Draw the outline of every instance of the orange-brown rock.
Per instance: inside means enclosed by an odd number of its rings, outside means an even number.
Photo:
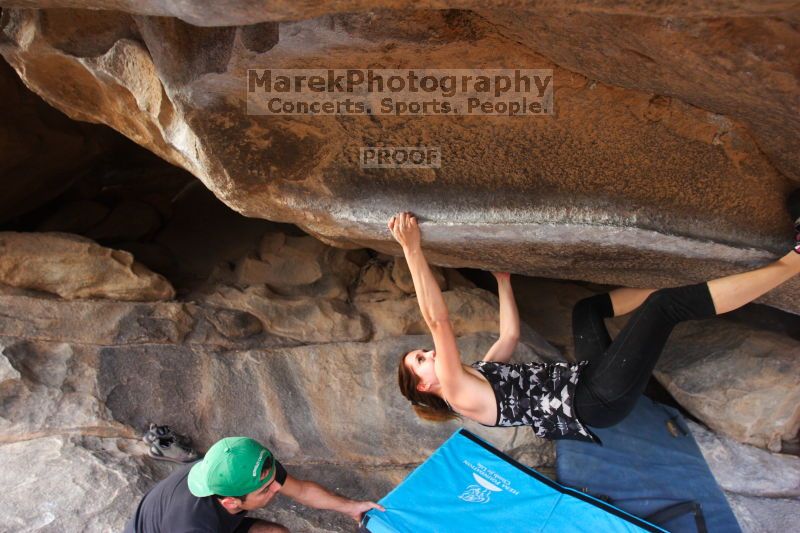
[[[384,6],[406,9],[322,15],[362,4],[338,3],[301,9],[278,3],[275,18],[319,18],[241,26],[196,28],[178,20],[105,11],[4,9],[2,53],[35,92],[76,119],[106,123],[169,161],[188,169],[228,205],[247,215],[297,224],[329,243],[399,253],[384,226],[389,216],[400,209],[419,214],[429,257],[436,263],[634,286],[660,286],[697,281],[766,263],[788,249],[791,228],[782,201],[796,183],[798,39],[791,5],[781,2],[727,6],[697,2],[681,9],[660,5],[651,13],[646,2],[573,3],[562,9],[543,1],[540,10],[505,7],[455,11],[413,9],[396,2]],[[246,115],[244,73],[251,67],[295,68],[320,67],[533,67],[554,69],[556,114],[549,117],[283,117]],[[441,169],[367,170],[358,166],[358,148],[376,143],[400,146],[424,144],[442,147]],[[797,312],[798,283],[790,283],[762,301]],[[97,5],[152,14],[154,9],[115,2]],[[250,9],[233,7],[230,16],[252,16]],[[196,23],[200,12],[174,12]]]
[[[0,232],[0,283],[14,287],[49,292],[66,299],[85,298],[102,298],[132,301],[165,300],[173,298],[176,292],[166,279],[136,262],[128,252],[103,247],[88,239],[74,235],[59,233],[32,233]]]

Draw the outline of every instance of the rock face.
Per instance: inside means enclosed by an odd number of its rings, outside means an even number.
[[[3,5],[30,8],[78,8],[123,11],[129,13],[177,18],[197,26],[231,26],[251,24],[268,21],[293,20],[315,17],[326,14],[356,12],[365,10],[400,9],[417,6],[427,8],[473,9],[483,7],[491,7],[497,10],[509,7],[516,8],[525,17],[525,10],[539,10],[547,14],[553,11],[569,10],[574,13],[591,13],[601,15],[624,14],[638,16],[663,17],[758,16],[790,14],[794,3],[783,0],[772,0],[760,2],[740,2],[724,4],[701,0],[695,0],[682,5],[660,4],[653,5],[649,2],[640,0],[617,1],[613,0],[596,1],[574,0],[537,0],[526,2],[477,2],[473,0],[453,0],[445,2],[410,2],[406,0],[337,0],[326,2],[307,2],[299,5],[293,2],[270,0],[230,1],[224,7],[211,0],[200,0],[187,4],[178,2],[118,0],[4,0]]]
[[[420,323],[409,307],[407,323],[389,311],[374,312],[377,305],[417,304],[400,285],[392,285],[391,273],[404,269],[392,258],[334,249],[317,243],[316,264],[321,275],[274,285],[226,285],[218,280],[195,294],[195,302],[119,302],[104,300],[65,300],[17,289],[0,290],[0,402],[5,407],[0,424],[0,477],[8,484],[19,478],[48,496],[46,507],[31,501],[22,489],[10,493],[4,502],[5,530],[66,531],[83,522],[87,531],[119,530],[144,490],[170,470],[145,458],[137,433],[151,421],[168,424],[193,437],[200,450],[227,434],[248,434],[268,444],[295,476],[312,478],[351,496],[379,499],[458,427],[458,423],[435,424],[418,421],[396,389],[395,370],[400,353],[430,343],[430,337],[397,330],[397,324]],[[743,445],[693,425],[692,431],[746,531],[784,531],[796,513],[800,486],[797,459]],[[461,314],[459,346],[466,361],[480,357],[494,340],[496,298],[444,269],[438,273],[453,314]],[[291,331],[278,331],[269,323],[272,316],[302,324],[300,306],[284,306],[270,313],[252,313],[255,300],[281,306],[292,300],[307,301],[314,286],[325,292],[331,285],[319,282],[332,274],[331,264],[352,263],[351,274],[340,280],[345,297],[338,290],[317,299],[321,302],[338,302],[345,316],[354,317],[367,328],[352,338],[337,338],[336,329],[321,329],[310,323]],[[563,338],[562,325],[549,331],[545,324],[568,320],[571,304],[594,291],[565,283],[515,279],[516,294],[546,307],[527,306],[523,314],[553,310],[540,324],[548,337]],[[554,446],[535,438],[528,429],[484,428],[470,422],[467,426],[523,462],[547,472],[554,461]],[[293,530],[321,532],[350,531],[352,523],[336,514],[304,509],[281,498],[258,514],[285,524]],[[756,346],[771,343],[773,358],[787,352],[780,341],[718,319],[713,330],[737,346],[738,339],[756,338]],[[526,331],[516,357],[520,360],[557,357],[558,353],[537,334]],[[726,345],[714,335],[678,330],[670,344],[678,354],[687,346]],[[271,231],[239,261],[251,260],[264,243],[311,243]],[[46,471],[60,472],[76,486],[68,492],[50,495]],[[41,453],[46,459],[40,469],[19,470],[23,456]],[[748,415],[765,427],[775,422],[776,412],[758,411]],[[79,502],[103,491],[115,495],[88,506]],[[741,363],[755,358],[732,350]],[[225,275],[235,276],[238,267],[235,263]],[[279,250],[273,264],[284,264]],[[738,416],[720,429],[727,432]],[[288,287],[297,294],[277,294]],[[724,419],[731,413],[720,411],[716,418]],[[772,390],[773,398],[780,399],[783,392]],[[713,370],[714,352],[706,363]],[[683,366],[671,373],[680,378]]]
[[[6,495],[0,503],[3,531],[29,531],[46,532],[69,531],[122,531],[133,501],[137,501],[143,494],[148,483],[143,474],[148,470],[139,459],[131,457],[124,448],[134,443],[120,439],[103,439],[84,437],[51,436],[0,445],[0,479],[6,489]]]
[[[165,278],[150,271],[139,263],[135,262],[132,255],[126,252],[102,247],[90,240],[74,235],[54,233],[34,233],[0,232],[0,283],[15,287],[50,292],[67,299],[84,298],[104,298],[122,300],[157,300],[170,299],[176,295],[171,285]]]
[[[4,9],[1,52],[35,92],[76,119],[105,123],[168,160],[192,172],[222,200],[245,215],[295,223],[328,242],[396,253],[384,223],[397,210],[412,210],[422,218],[427,250],[435,263],[637,286],[660,286],[697,281],[763,264],[788,249],[790,230],[782,199],[797,184],[798,100],[796,9],[783,2],[722,7],[697,1],[690,6],[653,8],[640,2],[540,4],[540,9],[454,3],[461,11],[428,10],[388,1],[389,10],[365,13],[359,1],[290,7],[287,2],[258,13],[254,5],[226,4],[224,16],[172,3],[99,2],[95,6],[149,14],[172,14],[205,26],[232,22],[253,25],[197,28],[175,19],[105,11]],[[554,69],[556,114],[545,118],[487,119],[480,117],[366,117],[252,116],[245,113],[244,73],[250,67],[295,68],[318,66],[321,53],[326,67],[495,67],[500,65]],[[358,148],[378,144],[393,146],[435,144],[443,148],[443,168],[377,171],[358,166]],[[797,313],[798,282],[791,282],[763,301]],[[8,5],[73,6],[72,2],[25,1]],[[263,18],[303,20],[263,23]]]
[[[104,348],[99,355],[98,390],[115,418],[135,427],[143,427],[150,419],[155,418],[193,435],[201,447],[206,448],[222,435],[230,435],[249,427],[248,432],[268,445],[280,457],[296,462],[328,460],[374,466],[416,463],[424,458],[459,426],[454,423],[437,425],[418,421],[397,391],[396,368],[401,353],[429,341],[425,337],[410,336],[369,343],[327,343],[322,345],[280,349],[221,353],[196,347],[191,351],[175,347],[126,349]],[[492,337],[467,338],[460,344],[466,355],[482,354],[491,345]],[[509,433],[497,429],[478,431],[490,436],[495,433],[508,448],[511,441],[534,443],[535,439],[529,430],[520,430],[517,437],[503,437]]]
[[[0,474],[1,480],[24,479],[35,489],[43,487],[49,470],[68,476],[76,486],[72,493],[49,497],[45,507],[26,497],[28,489],[12,491],[5,500],[3,530],[70,531],[83,519],[86,531],[119,530],[145,489],[167,472],[147,459],[137,434],[151,422],[170,425],[191,437],[201,451],[224,435],[247,434],[267,444],[294,475],[321,481],[349,496],[379,499],[460,425],[455,422],[440,425],[419,421],[396,389],[396,367],[403,351],[430,344],[430,336],[398,331],[392,314],[373,307],[399,301],[409,306],[405,313],[407,323],[420,323],[412,311],[417,301],[390,279],[369,274],[376,270],[389,273],[403,270],[392,258],[330,248],[310,238],[289,236],[272,230],[226,270],[212,272],[209,283],[193,292],[190,301],[126,302],[97,299],[66,300],[20,289],[0,290],[0,402],[4,407],[0,425],[1,466],[12,465]],[[439,272],[449,304],[464,315],[457,327],[460,347],[467,362],[480,358],[496,339],[497,320],[489,320],[490,307],[497,313],[496,297],[447,272]],[[466,426],[528,464],[549,470],[554,461],[554,448],[527,429],[485,428],[471,423]],[[352,530],[352,524],[343,516],[286,505],[285,499],[266,507],[260,515],[284,523],[293,530],[327,532]],[[257,261],[266,246],[272,252],[262,271],[282,267],[304,249],[311,266],[296,270],[297,277],[247,284],[238,276],[242,263]],[[558,357],[558,353],[541,338],[529,331],[515,355],[522,360]],[[47,460],[22,474],[26,454],[42,452]],[[95,498],[98,491],[106,491],[113,497]],[[92,505],[80,505],[81,498],[93,499]]]
[[[795,438],[800,427],[800,343],[787,337],[716,319],[710,321],[682,324],[674,332],[659,362],[655,375],[683,407],[716,431],[730,436],[741,442],[781,451],[781,441]]]
[[[700,425],[689,422],[689,427],[718,483],[725,492],[742,529],[745,533],[780,532],[786,531],[787,525],[793,523],[800,512],[800,459],[793,456],[774,454],[738,443],[729,438],[717,436]]]
[[[150,422],[169,423],[204,449],[223,435],[247,433],[269,445],[294,475],[313,478],[348,495],[377,499],[390,489],[459,425],[420,422],[397,392],[394,378],[400,353],[429,344],[406,265],[384,225],[392,213],[411,209],[421,220],[426,254],[435,263],[616,285],[659,287],[703,280],[765,264],[787,250],[791,234],[783,198],[800,183],[800,11],[792,1],[656,3],[628,0],[515,2],[360,0],[325,2],[193,2],[110,0],[0,0],[0,52],[29,88],[73,119],[105,124],[200,179],[188,186],[186,175],[94,175],[89,186],[104,194],[75,195],[37,223],[40,234],[0,232],[0,482],[9,489],[0,505],[2,531],[119,531],[143,491],[170,469],[148,460],[137,434]],[[263,68],[542,68],[554,71],[555,114],[543,117],[413,116],[259,116],[246,114],[246,69]],[[722,435],[774,450],[795,439],[800,425],[797,340],[717,319],[712,327],[690,324],[676,330],[658,369],[658,378],[689,411]],[[15,220],[62,190],[104,149],[102,128],[69,122],[24,92],[11,70],[0,65],[4,123],[0,127],[0,221]],[[796,521],[800,488],[797,460],[746,446],[692,427],[746,531],[787,531]],[[518,290],[521,312],[544,336],[525,326],[517,357],[521,360],[552,360],[571,355],[570,306],[597,288],[546,280]],[[465,360],[479,358],[496,338],[497,299],[448,268],[435,268]],[[362,146],[439,146],[442,168],[374,170],[358,164]],[[467,425],[524,463],[548,470],[555,450],[524,429],[491,429]],[[298,531],[351,531],[353,523],[331,513],[294,508],[280,500],[261,513]],[[800,315],[800,279],[763,297],[763,302]],[[208,191],[250,219],[221,212]],[[136,195],[117,194],[124,181],[138,184]],[[320,239],[301,235],[279,222],[292,222]],[[54,491],[53,476],[67,481]]]

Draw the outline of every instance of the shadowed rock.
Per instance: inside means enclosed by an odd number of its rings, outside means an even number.
[[[0,184],[2,191],[0,198],[0,222],[4,223],[16,216],[21,215],[44,204],[57,196],[82,176],[103,151],[112,146],[118,137],[115,133],[102,126],[80,123],[71,120],[26,89],[22,81],[8,64],[0,60],[0,112],[3,118],[0,128]]]

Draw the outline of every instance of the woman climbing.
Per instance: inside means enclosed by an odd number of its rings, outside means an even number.
[[[462,364],[445,302],[422,252],[420,232],[415,216],[400,212],[387,223],[392,235],[401,245],[410,269],[422,315],[433,337],[434,350],[415,349],[404,354],[399,362],[398,377],[400,389],[421,418],[439,421],[463,416],[488,426],[508,426],[531,425],[538,436],[551,439],[566,438],[593,441],[597,440],[587,427],[609,427],[621,421],[630,413],[646,385],[672,329],[682,321],[709,318],[739,308],[800,273],[800,189],[790,197],[790,209],[797,233],[793,250],[775,262],[755,270],[692,285],[657,290],[651,289],[622,288],[578,301],[573,310],[573,331],[577,363],[508,363],[516,345],[519,332],[519,319],[508,274],[495,273],[498,282],[500,306],[500,336],[482,360],[469,365]],[[632,313],[632,317],[612,342],[605,327],[604,318]]]

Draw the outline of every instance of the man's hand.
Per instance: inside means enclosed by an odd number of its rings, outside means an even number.
[[[315,482],[307,480],[302,480],[288,475],[281,489],[281,494],[289,497],[299,503],[318,509],[327,509],[337,511],[359,521],[364,513],[371,509],[385,510],[382,506],[370,501],[362,501],[354,500],[338,495]]]
[[[400,212],[394,216],[389,220],[387,225],[395,240],[405,249],[414,249],[420,246],[420,230],[416,218],[410,212]]]
[[[380,511],[385,511],[385,509],[380,505],[374,502],[368,501],[359,501],[351,500],[346,509],[341,511],[359,523],[362,518],[364,513],[372,509],[376,509]]]

